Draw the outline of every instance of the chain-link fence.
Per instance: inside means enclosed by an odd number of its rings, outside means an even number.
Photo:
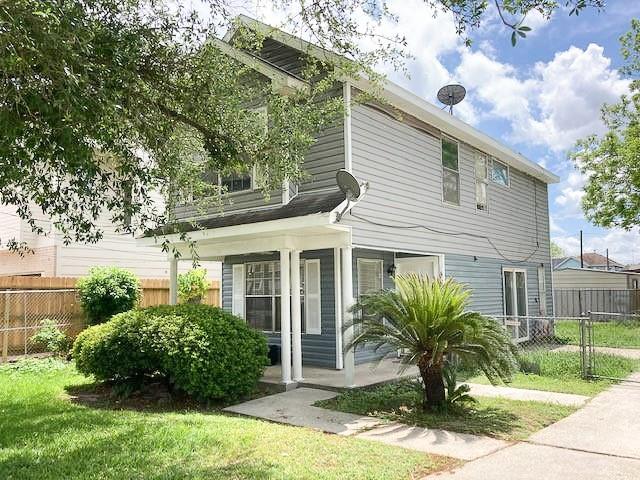
[[[640,315],[614,313],[592,312],[583,316],[544,317],[528,316],[509,316],[495,317],[497,321],[507,329],[517,347],[521,373],[538,375],[556,380],[569,379],[592,379],[629,380],[634,372],[640,371]]]
[[[52,320],[58,328],[71,337],[75,337],[82,329],[84,325],[84,317],[77,298],[77,292],[72,289],[59,289],[55,290],[10,290],[0,291],[0,361],[5,362],[15,356],[42,353],[42,347],[31,340],[41,327],[43,320],[48,319]]]
[[[640,315],[605,312],[590,312],[587,318],[583,319],[580,324],[581,334],[581,346],[583,361],[583,373],[586,378],[606,378],[616,380],[629,379],[630,371],[640,370]]]

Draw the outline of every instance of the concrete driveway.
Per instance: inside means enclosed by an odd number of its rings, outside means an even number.
[[[430,477],[442,480],[542,480],[601,480],[618,479],[631,480],[640,479],[640,383],[623,383],[612,387],[599,395],[577,412],[531,436],[527,442],[514,445],[466,464],[457,470]],[[640,382],[640,373],[629,378]]]

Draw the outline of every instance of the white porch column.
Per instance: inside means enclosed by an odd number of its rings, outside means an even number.
[[[341,268],[342,276],[341,280],[342,288],[342,297],[343,321],[345,326],[351,324],[352,315],[349,310],[352,306],[354,302],[353,295],[353,281],[352,270],[353,266],[352,259],[352,247],[343,247],[341,250]],[[351,387],[355,386],[354,378],[355,372],[355,359],[354,348],[344,351],[344,365],[345,387]],[[343,339],[343,344],[345,348],[350,343],[353,338],[354,332],[353,325],[344,330]]]
[[[291,374],[291,311],[290,268],[290,249],[282,249],[280,252],[280,283],[281,305],[281,361],[282,383],[287,384],[292,383]]]
[[[169,305],[176,305],[177,303],[178,283],[177,279],[178,273],[178,259],[174,256],[170,254],[169,261]]]
[[[301,302],[300,293],[301,289],[300,268],[300,250],[291,250],[291,295],[292,349],[292,355],[293,381],[300,383],[303,379],[301,329]]]

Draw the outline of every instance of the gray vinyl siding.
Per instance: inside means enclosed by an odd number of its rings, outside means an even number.
[[[220,215],[221,211],[227,214],[242,211],[281,206],[282,200],[281,192],[273,192],[267,200],[261,190],[251,190],[251,191],[239,192],[228,195],[224,197],[222,208],[216,204],[209,206],[205,206],[189,203],[176,206],[174,210],[174,214],[177,221],[196,218],[200,219]]]
[[[452,206],[442,202],[441,139],[412,127],[366,105],[358,105],[352,109],[352,142],[353,172],[360,180],[369,182],[369,189],[362,201],[353,209],[353,213],[380,223],[406,225],[420,225],[449,232],[463,232],[490,237],[502,254],[511,259],[521,260],[531,255],[530,262],[550,264],[549,243],[547,185],[511,167],[510,172],[511,186],[507,187],[488,182],[488,212],[477,211],[475,205],[474,149],[465,144],[459,143],[460,206]],[[461,235],[447,235],[423,229],[402,230],[372,225],[347,216],[343,222],[353,225],[353,245],[407,251],[478,256],[492,258],[501,258],[486,239]]]
[[[336,349],[334,269],[333,252],[332,248],[327,250],[307,251],[301,253],[301,259],[320,259],[321,281],[321,335],[302,334],[302,345],[303,365],[312,365],[324,367],[335,368],[336,362]],[[224,309],[231,311],[232,299],[232,268],[233,264],[260,261],[268,261],[279,260],[279,254],[255,254],[249,255],[226,257],[223,264],[222,275],[222,304]],[[267,336],[269,344],[280,345],[280,333],[268,333]]]
[[[472,290],[470,309],[489,315],[504,315],[504,310],[502,272],[503,267],[518,268],[526,269],[527,275],[528,314],[535,316],[540,314],[539,303],[539,286],[537,269],[539,264],[530,262],[523,264],[515,264],[491,258],[479,257],[475,260],[473,256],[459,255],[445,255],[445,271],[446,277],[450,277],[464,284]],[[552,314],[551,268],[545,264],[547,315]]]
[[[310,149],[305,158],[302,168],[307,173],[307,178],[303,181],[299,187],[300,192],[305,192],[316,190],[331,188],[335,188],[335,176],[337,170],[345,167],[345,157],[343,123],[341,120],[336,126],[327,129],[318,135],[317,141]]]

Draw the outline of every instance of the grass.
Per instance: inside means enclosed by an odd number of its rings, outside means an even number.
[[[72,365],[53,360],[26,363],[20,367],[0,367],[0,469],[2,480],[102,479],[257,479],[403,479],[416,478],[452,465],[455,461],[363,440],[324,434],[307,429],[292,427],[227,415],[215,410],[153,412],[108,408],[94,408],[71,402],[66,390],[82,390],[90,380],[76,372]]]
[[[524,370],[531,373],[521,372],[517,373],[508,385],[512,387],[593,396],[608,388],[614,381],[602,379],[594,380],[585,380],[581,378],[580,352],[565,352],[545,350],[541,349],[522,353]],[[607,372],[610,376],[623,378],[640,368],[640,361],[612,355],[598,354],[598,361],[607,366]],[[465,382],[489,384],[489,380],[485,376],[466,372],[459,375]]]
[[[476,397],[477,403],[451,409],[447,412],[424,412],[421,407],[422,393],[412,381],[403,381],[398,383],[385,385],[370,389],[346,392],[332,399],[315,404],[325,408],[363,415],[369,415],[406,424],[429,428],[436,428],[465,433],[483,435],[506,440],[523,440],[536,431],[561,419],[575,411],[574,407],[545,403],[481,397]]]
[[[593,322],[593,336],[595,346],[622,348],[636,348],[640,349],[640,322],[634,321],[630,322]],[[576,320],[558,320],[555,325],[555,331],[557,336],[566,340],[573,345],[580,345],[580,333],[579,322]]]

